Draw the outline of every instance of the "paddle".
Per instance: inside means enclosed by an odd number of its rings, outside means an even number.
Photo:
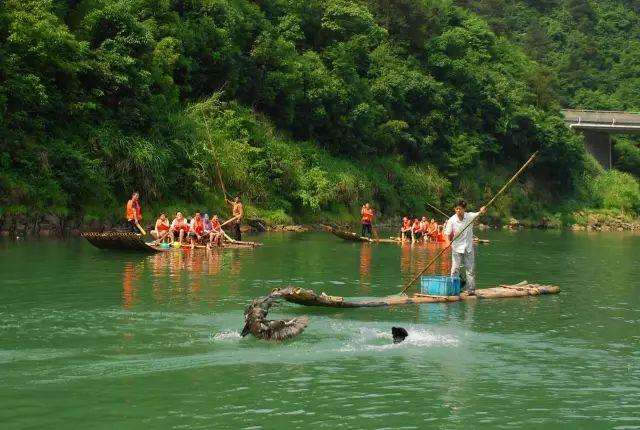
[[[445,251],[449,249],[455,240],[468,228],[475,223],[476,217],[454,236],[447,246],[441,249],[419,273],[409,281],[400,293],[403,294],[410,288],[412,284],[424,274],[438,259]],[[534,160],[539,152],[535,151],[525,163],[511,178],[484,206],[486,208],[493,204],[496,199],[507,189]]]

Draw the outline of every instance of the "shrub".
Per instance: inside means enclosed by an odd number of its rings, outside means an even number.
[[[597,204],[601,207],[610,209],[633,210],[637,210],[640,206],[640,185],[636,179],[630,174],[614,170],[610,170],[596,177],[592,185],[593,196]]]

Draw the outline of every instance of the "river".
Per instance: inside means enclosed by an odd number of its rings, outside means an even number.
[[[560,295],[414,306],[347,310],[310,308],[284,303],[271,310],[270,318],[310,315],[310,325],[300,338],[277,344],[239,336],[246,304],[276,287],[290,284],[346,296],[381,296],[395,293],[438,249],[347,243],[323,233],[269,234],[253,237],[265,244],[256,250],[229,250],[209,255],[200,251],[144,255],[97,250],[81,239],[62,241],[0,241],[0,422],[3,428],[142,428],[289,429],[300,428],[380,428],[629,429],[640,427],[640,235],[526,231],[517,233],[492,231],[480,234],[493,242],[478,247],[478,288],[525,280],[561,286]],[[404,343],[393,345],[389,329],[395,325],[406,327],[411,335]],[[446,271],[449,266],[445,260],[435,270]]]

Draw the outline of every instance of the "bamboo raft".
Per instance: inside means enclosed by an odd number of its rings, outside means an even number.
[[[80,235],[97,248],[113,250],[139,251],[143,252],[152,253],[161,252],[162,250],[148,244],[144,241],[141,235],[130,232],[85,232]]]
[[[358,242],[375,243],[400,243],[400,240],[392,238],[386,239],[376,239],[364,237],[352,232],[350,232],[334,229],[330,229],[331,233],[338,237],[348,241]]]
[[[559,293],[561,289],[557,286],[535,284],[524,281],[517,284],[509,285],[501,285],[497,287],[476,290],[475,295],[469,295],[463,292],[460,296],[434,296],[417,293],[411,296],[399,295],[366,299],[349,299],[339,296],[331,296],[324,293],[317,294],[314,290],[294,287],[288,287],[273,290],[272,295],[280,297],[287,301],[306,306],[312,306],[342,308],[377,307],[430,303],[456,302],[466,300],[522,297],[555,294]]]
[[[348,241],[366,243],[388,243],[401,244],[402,240],[398,237],[392,237],[387,239],[375,238],[369,238],[358,235],[357,233],[339,230],[334,228],[328,228],[327,230],[336,236],[340,238]],[[474,242],[480,244],[489,244],[491,240],[474,238]],[[449,243],[445,241],[441,242],[433,242],[431,241],[426,243],[435,244],[444,244]],[[406,242],[410,242],[410,238],[404,241]]]
[[[129,251],[134,251],[152,253],[166,252],[174,250],[179,250],[188,246],[183,245],[181,248],[164,248],[145,241],[141,235],[130,232],[86,232],[81,234],[88,241],[97,248],[103,249]],[[215,247],[212,249],[231,249],[254,248],[262,245],[261,243],[240,241],[226,242],[223,247]],[[207,248],[203,245],[196,245],[196,248],[201,249]]]

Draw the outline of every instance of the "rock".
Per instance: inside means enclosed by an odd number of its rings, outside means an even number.
[[[574,231],[584,231],[586,230],[585,226],[583,226],[578,224],[574,224],[571,226],[571,230]]]
[[[288,225],[290,226],[285,226],[283,230],[285,231],[292,232],[307,232],[308,230],[307,228],[301,225]]]

